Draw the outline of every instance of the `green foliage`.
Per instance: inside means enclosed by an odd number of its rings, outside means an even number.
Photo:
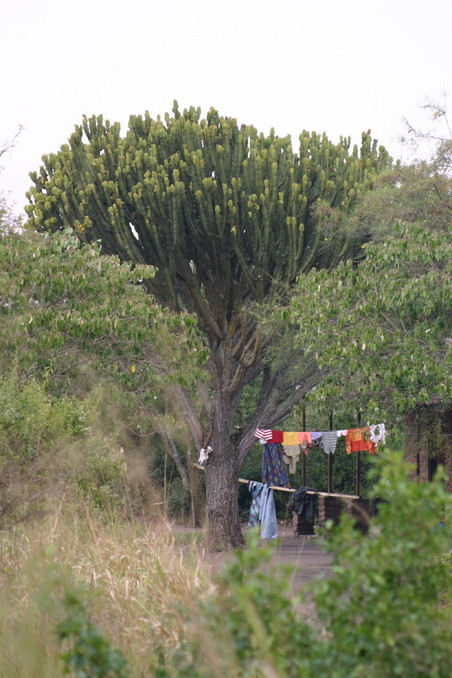
[[[27,232],[5,234],[0,240],[0,317],[4,340],[3,365],[17,354],[21,369],[62,379],[72,366],[96,358],[99,364],[122,376],[127,387],[134,388],[153,377],[170,380],[182,372],[181,379],[190,380],[190,365],[194,370],[203,356],[202,348],[196,334],[196,322],[189,316],[173,316],[153,302],[140,283],[142,279],[153,275],[153,268],[120,263],[118,257],[102,257],[98,243],[82,247],[69,228],[53,237]],[[184,371],[179,368],[182,352],[184,356]]]
[[[81,501],[82,507],[87,501],[90,507],[95,508],[101,511],[106,511],[123,508],[126,500],[126,474],[127,466],[123,448],[116,444],[112,438],[99,438],[91,435],[85,444],[85,454],[74,469],[71,481],[75,484],[77,503]]]
[[[64,511],[44,523],[0,532],[0,558],[2,593],[0,601],[1,666],[6,676],[62,676],[63,666],[73,676],[158,676],[162,678],[269,678],[295,678],[322,675],[337,678],[450,677],[451,610],[450,497],[444,489],[444,479],[440,473],[431,484],[420,484],[407,479],[411,469],[398,455],[386,453],[377,457],[375,494],[382,500],[367,537],[352,528],[349,518],[327,532],[325,544],[333,557],[331,572],[311,582],[305,594],[293,595],[290,570],[270,566],[274,543],[260,541],[255,530],[251,532],[247,549],[226,555],[222,569],[212,568],[195,534],[170,535],[141,523],[74,520],[73,513]]]
[[[64,641],[69,641],[71,645],[70,649],[62,654],[66,674],[70,674],[77,678],[125,678],[128,674],[125,660],[121,652],[111,646],[110,642],[106,639],[98,627],[92,623],[86,609],[76,591],[67,591],[64,602],[68,615],[65,620],[59,623],[57,629],[59,638]]]
[[[189,494],[184,489],[181,480],[177,477],[170,481],[168,485],[167,508],[169,518],[182,522],[186,519],[189,514],[190,500]]]
[[[14,366],[9,374],[0,378],[0,489],[2,496],[0,517],[2,528],[50,512],[63,496],[73,504],[85,507],[88,501],[91,509],[101,511],[123,508],[126,500],[127,468],[124,451],[116,439],[120,421],[110,422],[101,410],[100,389],[91,392],[84,398],[61,395],[57,397],[51,394],[46,384],[39,383],[35,378],[25,380]],[[109,394],[111,400],[114,391],[110,387]],[[104,426],[108,433],[101,433]]]
[[[87,430],[87,409],[90,403],[77,401],[66,397],[54,398],[44,386],[34,379],[26,381],[20,379],[16,367],[9,374],[0,378],[0,457],[21,460],[34,457],[51,446],[52,442],[65,437],[70,438],[84,435]]]
[[[288,572],[279,567],[266,574],[262,572],[262,566],[269,562],[274,549],[271,543],[264,544],[260,540],[257,530],[252,530],[248,537],[246,549],[237,551],[218,577],[217,584],[218,592],[200,601],[192,611],[192,616],[186,620],[186,631],[176,652],[162,653],[160,671],[156,674],[161,678],[173,676],[193,676],[205,678],[224,675],[256,678],[269,675],[282,676],[298,676],[307,664],[304,657],[314,639],[314,630],[299,621],[295,606],[290,598],[290,586]]]
[[[376,171],[388,164],[387,153],[363,133],[361,156],[356,146],[350,153],[350,140],[343,138],[335,146],[325,136],[304,131],[299,137],[299,156],[292,149],[290,137],[264,136],[251,126],[239,125],[235,119],[223,117],[212,108],[203,120],[198,109],[179,111],[176,101],[171,115],[153,120],[148,114],[130,117],[128,134],[121,138],[119,124],[104,121],[102,116],[86,118],[58,153],[45,156],[40,171],[31,175],[34,184],[29,193],[30,204],[27,210],[32,228],[51,231],[74,226],[82,238],[101,239],[105,252],[118,254],[122,259],[158,266],[158,273],[148,284],[159,300],[179,309],[181,301],[178,296],[205,310],[209,305],[219,328],[225,309],[229,320],[234,311],[234,300],[240,303],[250,297],[260,299],[267,293],[273,279],[293,281],[298,272],[317,263],[331,265],[332,249],[336,256],[346,244],[339,233],[329,247],[318,247],[321,228],[326,224],[333,229],[335,208],[349,208],[359,193],[371,186]],[[188,289],[206,289],[207,307],[193,290],[187,298]],[[213,330],[213,319],[200,314],[203,321]]]
[[[446,589],[450,598],[449,559],[442,556],[450,543],[450,531],[440,523],[450,499],[444,488],[443,475],[428,484],[415,483],[408,479],[409,468],[400,455],[386,452],[378,457],[375,473],[378,478],[373,494],[381,499],[378,515],[372,520],[369,537],[353,528],[351,519],[344,517],[339,526],[329,529],[325,547],[333,554],[332,575],[315,580],[308,588],[316,607],[317,623],[309,625],[297,611],[301,598],[290,598],[289,576],[266,567],[273,551],[271,544],[261,544],[254,530],[249,537],[247,550],[236,552],[227,562],[217,582],[217,591],[198,603],[185,622],[185,631],[177,650],[171,657],[162,654],[159,676],[247,676],[255,678],[272,675],[281,677],[323,675],[339,678],[395,676],[446,678],[450,675],[450,607],[443,604]]]
[[[447,676],[450,672],[450,611],[440,605],[442,592],[450,587],[450,578],[441,556],[450,544],[450,530],[441,525],[445,509],[451,500],[444,488],[444,477],[440,475],[433,483],[416,483],[406,480],[407,468],[400,455],[385,454],[380,457],[375,472],[380,476],[373,493],[382,500],[378,514],[372,523],[370,539],[356,534],[350,520],[344,519],[339,529],[331,533],[326,543],[328,550],[334,554],[333,576],[315,586],[313,593],[319,617],[329,633],[322,662],[334,668],[330,676]]]
[[[69,421],[56,422],[57,409],[60,417],[70,419],[70,409],[75,410],[77,400],[67,400],[67,395],[83,401],[93,393],[100,381],[108,383],[111,396],[121,391],[122,415],[131,427],[136,426],[139,412],[146,418],[146,433],[163,426],[163,412],[168,406],[168,392],[174,384],[190,387],[199,375],[207,354],[199,338],[195,318],[187,314],[174,314],[156,304],[142,286],[142,279],[153,275],[152,267],[120,264],[118,257],[103,257],[98,243],[82,246],[69,228],[52,236],[25,231],[8,231],[0,236],[0,323],[2,335],[2,352],[0,356],[0,373],[8,374],[12,363],[17,364],[17,380],[27,383],[21,404],[14,393],[4,394],[7,404],[3,418],[14,408],[15,424],[10,421],[6,424],[17,448],[23,444],[17,428],[34,427],[29,433],[43,450],[51,438],[50,428],[60,429],[60,437],[75,433],[76,421],[68,432]],[[119,493],[112,483],[97,484],[98,473],[93,473],[96,482],[83,481],[84,491],[90,493],[96,505],[115,500]],[[38,403],[41,382],[45,384],[48,393],[61,397],[60,402],[52,401],[52,417],[45,418],[50,401]],[[115,409],[112,426],[117,431],[118,409],[105,401],[104,412]],[[9,445],[9,441],[1,441],[0,448]],[[31,456],[33,443],[27,443]],[[27,414],[22,419],[20,407]],[[178,468],[184,471],[182,460]]]
[[[289,309],[281,313],[297,324],[298,344],[314,353],[320,367],[329,372],[329,376],[313,398],[319,401],[339,402],[345,398],[348,406],[361,407],[369,416],[393,420],[420,402],[428,402],[432,396],[447,401],[452,390],[450,323],[452,308],[452,245],[450,221],[450,178],[435,174],[431,166],[421,166],[401,169],[382,179],[380,188],[367,196],[351,220],[352,224],[373,232],[373,240],[364,247],[365,259],[357,266],[351,260],[338,266],[333,272],[313,271],[299,280],[298,291]]]

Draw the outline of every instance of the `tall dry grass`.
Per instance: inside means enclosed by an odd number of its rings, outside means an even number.
[[[83,598],[91,620],[112,644],[123,652],[126,657],[131,677],[153,676],[158,658],[155,648],[176,648],[183,631],[187,609],[213,587],[207,555],[202,546],[191,534],[174,534],[169,525],[160,520],[151,524],[112,515],[106,520],[93,518],[88,505],[84,514],[79,505],[76,511],[64,506],[55,514],[38,523],[19,526],[0,535],[0,678],[54,678],[62,676],[61,643],[57,637],[56,628],[67,613],[63,602],[66,592],[77,589]]]

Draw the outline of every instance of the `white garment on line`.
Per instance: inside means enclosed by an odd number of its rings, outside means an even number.
[[[382,423],[370,426],[370,441],[377,445],[380,443],[384,444],[386,437],[386,432],[385,425]]]

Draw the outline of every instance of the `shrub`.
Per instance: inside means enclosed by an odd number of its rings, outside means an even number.
[[[83,435],[87,431],[86,420],[87,402],[80,402],[65,397],[55,398],[48,393],[44,385],[33,379],[24,380],[19,377],[17,370],[13,368],[9,374],[0,378],[0,452],[3,456],[12,457],[16,460],[27,460],[37,455],[56,439]]]
[[[126,474],[127,466],[123,449],[113,440],[107,437],[99,437],[92,435],[83,443],[84,453],[78,461],[74,474],[73,480],[75,487],[77,499],[81,501],[82,506],[86,501],[96,509],[105,510],[124,508],[126,497]]]
[[[112,646],[98,627],[93,624],[85,607],[78,593],[74,590],[68,590],[65,594],[64,602],[67,612],[66,618],[58,624],[57,631],[59,638],[70,646],[62,654],[65,672],[80,678],[125,678],[128,674],[125,660],[121,652]]]

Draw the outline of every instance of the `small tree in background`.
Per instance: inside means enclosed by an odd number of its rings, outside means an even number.
[[[360,194],[371,187],[375,174],[388,165],[388,154],[364,133],[360,152],[344,137],[335,146],[324,135],[302,132],[298,154],[293,151],[290,137],[266,136],[211,109],[204,120],[198,108],[180,111],[176,103],[172,115],[155,121],[148,115],[131,117],[127,134],[121,138],[119,124],[106,122],[100,117],[86,118],[58,153],[44,157],[40,171],[31,175],[34,184],[29,193],[29,225],[39,230],[55,231],[72,226],[82,240],[101,240],[103,252],[140,264],[156,265],[158,273],[144,284],[157,301],[175,311],[194,313],[210,353],[207,368],[210,389],[201,388],[197,396],[204,409],[204,417],[186,389],[175,389],[174,397],[181,416],[188,421],[196,447],[209,442],[214,449],[207,466],[207,512],[211,545],[219,547],[235,546],[242,542],[237,505],[237,479],[240,467],[254,441],[253,432],[257,425],[275,425],[289,415],[293,406],[318,382],[321,374],[314,361],[301,350],[291,354],[288,360],[271,364],[265,361],[265,347],[276,339],[262,336],[256,321],[244,312],[252,302],[261,303],[275,296],[282,283],[290,290],[299,275],[313,268],[330,268],[357,251],[356,237],[340,229],[338,213],[349,210]],[[234,419],[244,388],[260,375],[261,385],[254,412],[238,436],[232,437]]]

